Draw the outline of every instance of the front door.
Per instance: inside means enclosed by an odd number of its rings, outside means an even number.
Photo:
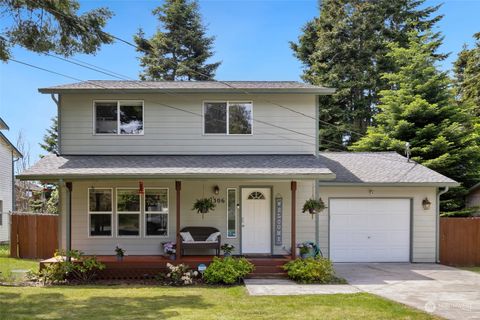
[[[241,235],[242,239],[242,254],[263,253],[271,253],[271,197],[269,188],[242,188],[242,231]]]

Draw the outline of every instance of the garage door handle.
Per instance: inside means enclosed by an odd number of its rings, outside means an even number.
[[[370,239],[372,237],[368,236],[367,235],[367,239]]]

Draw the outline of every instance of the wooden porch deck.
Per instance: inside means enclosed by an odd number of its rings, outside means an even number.
[[[207,265],[213,261],[214,256],[210,255],[200,255],[182,256],[180,259],[172,260],[166,256],[160,255],[138,256],[125,256],[122,261],[118,261],[115,255],[103,255],[96,256],[97,260],[105,264],[106,268],[98,273],[98,279],[110,280],[131,279],[150,279],[167,270],[166,265],[168,263],[175,265],[184,263],[194,269],[198,268],[198,265],[203,264]],[[286,262],[290,261],[290,256],[245,256],[249,261],[255,265],[255,271],[249,276],[258,278],[267,277],[285,277],[286,275],[282,267]],[[55,258],[40,261],[40,268],[44,267],[46,264],[58,262]]]

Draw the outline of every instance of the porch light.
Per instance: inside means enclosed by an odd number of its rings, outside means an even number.
[[[213,187],[213,191],[216,196],[217,194],[218,196],[220,189],[218,185],[216,185]]]
[[[144,186],[143,181],[139,181],[139,188],[138,192],[140,195],[144,194]]]
[[[422,204],[424,210],[429,210],[431,206],[431,203],[429,199],[428,198],[424,198],[426,199],[423,199]]]

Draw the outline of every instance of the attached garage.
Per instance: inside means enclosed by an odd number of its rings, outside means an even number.
[[[329,202],[330,258],[335,262],[409,262],[411,254],[411,199],[405,198],[400,199],[374,198],[345,198],[339,199],[331,198]]]

